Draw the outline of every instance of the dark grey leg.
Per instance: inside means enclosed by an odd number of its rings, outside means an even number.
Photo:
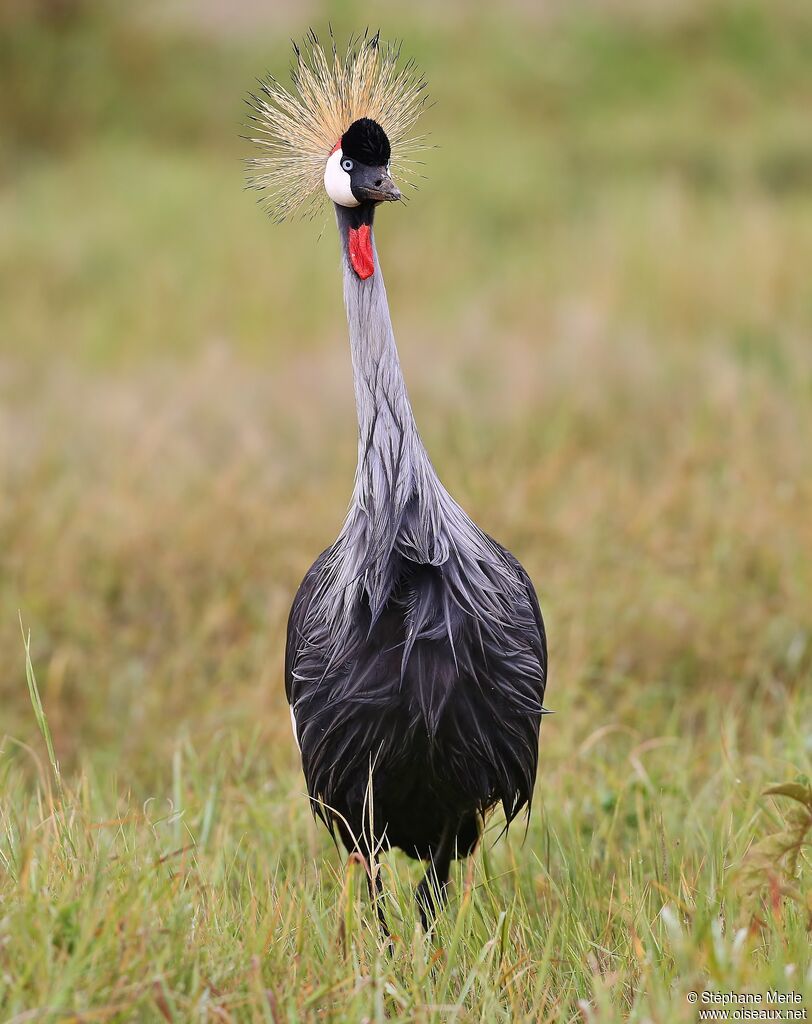
[[[384,910],[383,899],[383,892],[380,874],[379,868],[375,874],[373,882],[372,872],[368,871],[367,875],[368,887],[370,899],[375,907],[381,931],[384,938],[388,940],[391,948],[391,934],[389,930]]]
[[[429,930],[446,899],[451,860],[453,856],[457,832],[456,823],[446,825],[439,844],[432,852],[428,869],[425,876],[416,889],[415,896],[424,930]]]

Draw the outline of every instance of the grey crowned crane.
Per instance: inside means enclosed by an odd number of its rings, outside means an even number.
[[[296,47],[292,92],[270,77],[252,101],[253,140],[264,152],[251,163],[250,186],[265,190],[270,212],[280,221],[327,196],[334,205],[339,237],[358,423],[358,461],[351,503],[337,540],[314,561],[295,596],[289,618],[285,667],[286,694],[312,807],[334,835],[374,870],[376,854],[393,846],[429,863],[416,895],[424,926],[428,927],[445,894],[452,859],[469,855],[478,841],[486,813],[501,802],[508,824],[530,804],[537,770],[538,738],[547,671],[546,635],[533,583],[516,558],[475,524],[441,484],[418,432],[401,370],[372,229],[378,205],[402,199],[390,167],[406,160],[411,130],[425,102],[424,80],[377,36],[358,39],[341,55],[334,44],[326,54],[312,32],[303,47]]]

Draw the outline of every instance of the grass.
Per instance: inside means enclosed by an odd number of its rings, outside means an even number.
[[[395,953],[383,951],[359,873],[346,867],[309,814],[281,687],[283,629],[292,594],[310,561],[335,535],[349,494],[355,455],[351,385],[333,236],[305,226],[270,227],[240,189],[239,101],[256,73],[285,64],[283,32],[227,37],[88,15],[56,27],[23,18],[4,26],[3,150],[0,160],[0,650],[0,1020],[497,1021],[695,1021],[689,991],[792,989],[811,1001],[808,777],[812,774],[812,284],[812,155],[806,144],[812,22],[799,4],[646,5],[618,0],[609,14],[588,5],[539,17],[517,4],[498,20],[479,7],[463,23],[419,6],[393,26],[426,68],[437,102],[426,120],[441,148],[428,154],[426,186],[407,210],[383,211],[378,234],[405,370],[420,424],[442,478],[477,520],[519,555],[538,584],[551,640],[550,716],[544,724],[534,816],[497,843],[498,817],[471,863],[457,867],[450,905],[430,939],[417,929],[411,895],[418,868],[394,855],[383,866]],[[93,55],[50,103],[63,53]],[[355,8],[326,8],[340,30],[359,24]]]

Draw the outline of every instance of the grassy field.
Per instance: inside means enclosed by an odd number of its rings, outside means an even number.
[[[228,26],[178,4],[171,17],[123,21],[104,6],[73,16],[40,0],[49,17],[10,3],[0,22],[0,1021],[688,1022],[697,1019],[690,991],[797,991],[812,1010],[810,843],[812,836],[812,389],[812,9],[793,3],[615,1],[609,5],[414,5],[374,16],[421,61],[437,103],[424,118],[438,148],[427,153],[425,185],[409,207],[382,210],[377,233],[407,380],[422,431],[442,479],[477,521],[518,554],[536,582],[549,629],[551,668],[534,816],[503,839],[495,816],[476,855],[455,871],[452,897],[433,937],[420,933],[410,898],[418,868],[395,855],[383,867],[395,952],[383,949],[358,869],[347,868],[309,812],[282,689],[283,631],[291,598],[311,559],[336,536],[350,493],[355,454],[354,412],[335,238],[331,224],[271,226],[242,189],[241,99],[257,75],[287,66],[287,36],[304,32],[292,4],[257,22],[254,3]],[[308,9],[316,28],[358,29],[373,16],[356,2]]]

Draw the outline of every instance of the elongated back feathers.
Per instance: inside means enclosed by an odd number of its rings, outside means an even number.
[[[291,72],[292,90],[286,88],[270,75],[262,83],[259,95],[251,94],[250,139],[263,153],[248,161],[248,187],[265,192],[262,202],[270,216],[277,222],[299,215],[314,217],[327,199],[323,186],[324,167],[332,150],[353,122],[365,116],[381,124],[391,144],[394,174],[409,184],[410,156],[422,141],[411,132],[426,102],[426,82],[411,59],[402,63],[399,45],[381,42],[379,34],[352,39],[342,56],[332,35],[327,53],[311,30],[302,46],[294,44],[295,62]]]

